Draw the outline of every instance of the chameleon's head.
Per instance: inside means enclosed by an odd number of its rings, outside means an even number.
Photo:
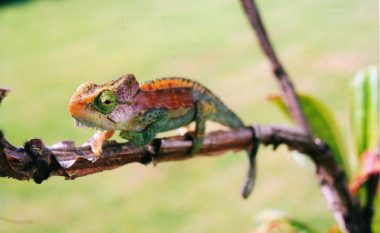
[[[109,130],[117,129],[118,121],[117,113],[115,114],[118,105],[130,105],[134,100],[135,96],[139,90],[139,84],[131,73],[117,79],[100,85],[89,83],[81,84],[71,98],[69,106],[69,112],[75,120],[76,125],[81,126],[85,126]]]

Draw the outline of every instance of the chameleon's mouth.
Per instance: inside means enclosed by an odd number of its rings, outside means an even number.
[[[85,128],[92,128],[98,130],[99,130],[101,129],[102,128],[92,122],[91,121],[87,121],[82,119],[78,120],[79,119],[74,118],[74,122],[75,126]]]
[[[91,123],[90,122],[80,121],[76,119],[74,119],[74,123],[76,127],[87,128],[92,128],[97,130],[100,128]]]
[[[76,127],[90,127],[85,124],[81,122],[76,119],[74,119],[74,123]]]
[[[102,125],[97,124],[91,121],[86,120],[81,118],[80,119],[76,118],[74,118],[74,122],[75,126],[85,128],[92,128],[98,130],[112,129],[115,127],[111,124],[115,124],[115,122],[107,117],[107,127],[105,127]]]

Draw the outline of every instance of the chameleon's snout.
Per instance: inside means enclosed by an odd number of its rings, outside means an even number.
[[[81,116],[86,105],[93,101],[94,97],[95,98],[97,93],[93,93],[96,86],[95,84],[87,83],[80,85],[77,90],[73,95],[70,100],[70,101],[68,109],[70,113],[73,117],[77,116]]]
[[[81,127],[85,126],[86,127],[90,127],[100,129],[115,129],[115,122],[111,119],[97,111],[92,107],[95,96],[96,97],[97,93],[90,95],[84,95],[86,96],[81,95],[81,92],[76,92],[71,98],[70,102],[68,106],[68,110],[70,114],[75,120],[75,125]]]
[[[80,102],[74,101],[70,101],[70,103],[68,109],[71,115],[72,116],[74,117],[80,115],[81,112],[83,108],[84,104]]]

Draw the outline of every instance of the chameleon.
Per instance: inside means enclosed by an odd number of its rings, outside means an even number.
[[[77,126],[91,127],[99,129],[89,141],[92,152],[99,157],[102,155],[102,145],[107,139],[111,138],[115,130],[120,131],[120,136],[134,144],[143,146],[151,143],[158,133],[171,130],[189,125],[191,122],[195,122],[195,133],[190,137],[193,142],[188,154],[193,155],[201,150],[204,139],[207,119],[231,128],[245,127],[243,121],[232,111],[214,94],[204,86],[197,82],[186,78],[170,77],[139,83],[132,74],[126,74],[117,79],[101,84],[87,83],[80,85],[71,98],[69,105],[69,111]],[[256,166],[255,157],[258,145],[258,141],[252,147],[247,149],[249,161],[249,167],[245,183],[243,187],[242,196],[247,199],[253,188]]]

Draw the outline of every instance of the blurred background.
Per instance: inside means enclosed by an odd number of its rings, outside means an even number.
[[[167,76],[182,76],[197,80],[212,90],[247,123],[291,123],[266,99],[269,94],[278,93],[277,84],[271,74],[268,62],[262,54],[238,0],[154,1],[95,1],[87,0],[31,1],[0,1],[0,86],[13,89],[0,107],[0,127],[11,142],[19,146],[32,137],[42,138],[45,143],[52,144],[60,140],[71,139],[79,145],[94,133],[92,129],[75,128],[67,109],[69,99],[78,86],[85,82],[105,82],[127,73],[133,73],[141,81]],[[317,232],[325,231],[335,221],[321,194],[312,169],[304,169],[296,164],[283,146],[276,151],[261,147],[258,158],[258,180],[253,194],[247,201],[240,198],[240,190],[247,164],[245,153],[228,153],[223,156],[211,158],[198,158],[183,162],[164,163],[155,167],[136,164],[67,182],[61,177],[53,177],[39,185],[30,182],[0,179],[0,217],[29,223],[15,224],[0,219],[0,232],[250,232],[256,225],[256,217],[266,210],[281,210],[304,222]],[[349,81],[356,71],[378,62],[378,1],[338,0],[324,1],[280,0],[260,0],[258,4],[274,45],[299,91],[312,94],[327,104],[338,119],[344,132],[348,131],[348,93]]]

